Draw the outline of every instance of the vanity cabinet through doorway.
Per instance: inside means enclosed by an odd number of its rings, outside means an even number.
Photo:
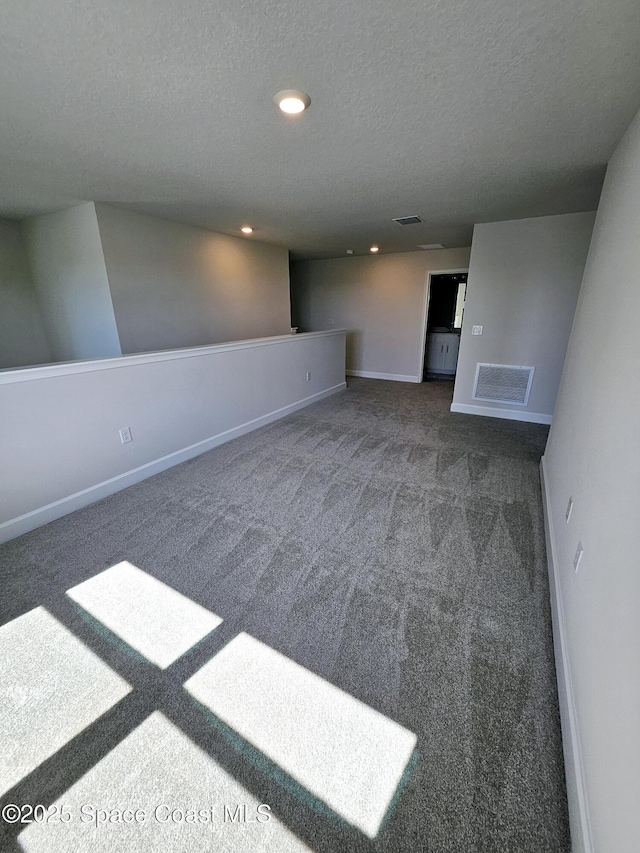
[[[426,370],[430,372],[448,374],[455,374],[457,365],[460,337],[457,333],[429,333],[427,336],[427,349]]]

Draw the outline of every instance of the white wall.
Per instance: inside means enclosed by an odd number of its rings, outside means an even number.
[[[113,356],[121,353],[94,205],[90,202],[61,211],[31,218],[25,221],[24,230],[31,268],[53,361],[62,361]]]
[[[292,286],[293,324],[307,331],[336,327],[347,328],[347,369],[356,373],[377,374],[387,378],[420,381],[422,369],[426,307],[427,273],[439,270],[467,269],[470,249],[449,249],[300,262],[292,263]]]
[[[10,368],[23,365],[47,363],[52,360],[29,268],[26,249],[22,236],[20,223],[0,218],[0,369]]]
[[[0,541],[16,536],[131,484],[344,387],[345,331],[295,335],[149,355],[141,355],[0,373],[0,469],[2,476],[0,495]],[[121,445],[119,428],[131,427],[133,442]]]
[[[233,237],[97,203],[96,209],[114,310],[123,354],[201,345],[289,333],[290,325],[288,251],[247,238]]]
[[[552,546],[551,566],[559,600],[555,628],[564,640],[559,671],[564,688],[569,690],[563,718],[566,746],[573,746],[566,734],[574,734],[578,760],[576,785],[569,789],[575,850],[589,849],[581,844],[582,828],[578,807],[582,791],[588,812],[594,853],[632,853],[638,849],[640,836],[640,557],[640,336],[635,325],[640,319],[640,113],[620,144],[609,166],[603,190],[543,466]],[[573,559],[579,540],[585,547],[578,573],[573,572]],[[575,503],[568,525],[564,518],[570,495]],[[576,776],[576,762],[568,770]]]
[[[551,422],[571,327],[596,213],[579,213],[475,225],[472,245],[462,333],[452,410]],[[472,399],[476,369],[478,362],[536,367],[527,407]],[[472,336],[472,325],[483,325],[482,336]]]

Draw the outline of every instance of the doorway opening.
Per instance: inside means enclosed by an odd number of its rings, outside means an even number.
[[[468,274],[466,271],[445,273],[433,273],[429,276],[424,355],[422,381],[445,380],[454,381],[456,372]]]

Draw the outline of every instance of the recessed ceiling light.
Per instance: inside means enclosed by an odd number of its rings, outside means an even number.
[[[372,253],[376,253],[379,251],[379,247],[374,245],[370,247],[370,252]]]
[[[309,107],[311,101],[309,95],[303,92],[296,90],[283,90],[274,95],[274,101],[282,112],[289,114],[299,114]]]
[[[249,234],[253,233],[253,228],[250,226],[242,226],[241,231],[245,234]]]

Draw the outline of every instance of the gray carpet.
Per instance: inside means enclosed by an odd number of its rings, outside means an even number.
[[[0,803],[54,803],[83,784],[108,785],[112,801],[140,761],[139,778],[161,780],[172,768],[186,786],[203,779],[186,762],[195,744],[193,763],[212,757],[232,790],[269,805],[283,835],[241,835],[220,827],[214,848],[208,834],[187,838],[164,830],[155,849],[227,850],[402,851],[477,853],[488,851],[564,852],[570,850],[552,645],[538,466],[547,436],[547,427],[449,413],[452,383],[405,384],[351,378],[348,390],[0,547],[1,625],[41,606],[87,648],[134,688],[14,784]],[[251,743],[188,696],[182,685],[243,631],[416,734],[418,744],[377,838],[371,840],[314,797]],[[169,667],[159,670],[65,596],[66,590],[125,560],[223,618],[222,624]],[[144,830],[109,841],[97,830],[80,843],[51,833],[45,843],[0,822],[5,850],[152,850],[151,835]],[[174,741],[187,767],[159,767]],[[140,732],[167,750],[145,748]],[[65,678],[43,666],[42,679]],[[172,724],[155,727],[156,711]],[[64,682],[52,687],[64,696]]]

